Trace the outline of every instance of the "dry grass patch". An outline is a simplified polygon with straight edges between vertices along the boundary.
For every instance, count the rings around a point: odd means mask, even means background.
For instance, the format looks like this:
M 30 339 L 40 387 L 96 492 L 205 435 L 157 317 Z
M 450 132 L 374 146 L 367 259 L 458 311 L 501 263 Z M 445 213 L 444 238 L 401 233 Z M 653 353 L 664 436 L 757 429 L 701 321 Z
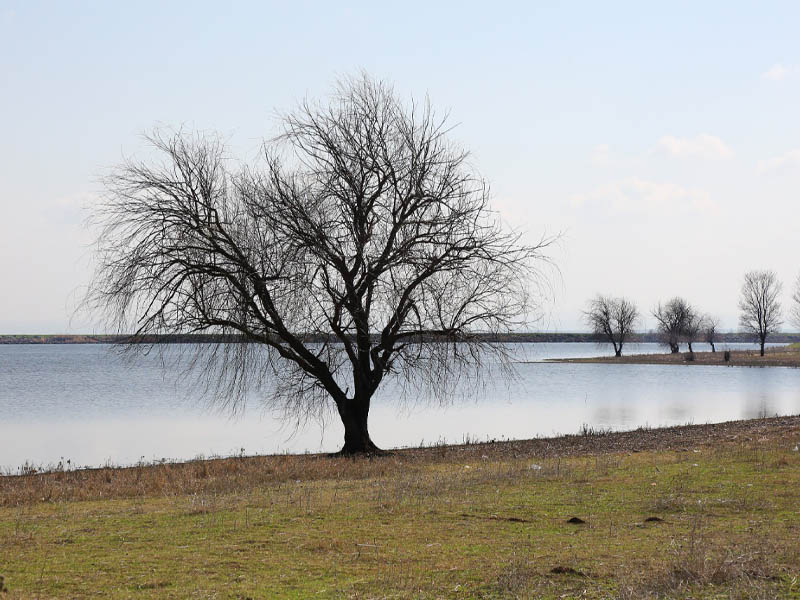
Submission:
M 693 522 L 691 530 L 683 536 L 672 541 L 669 556 L 664 567 L 623 586 L 620 595 L 622 599 L 647 598 L 686 598 L 705 595 L 713 597 L 715 590 L 726 598 L 767 599 L 799 596 L 797 571 L 782 564 L 788 551 L 790 564 L 797 565 L 798 557 L 797 552 L 761 535 L 753 533 L 734 540 L 723 539 L 715 532 L 709 530 L 697 521 Z

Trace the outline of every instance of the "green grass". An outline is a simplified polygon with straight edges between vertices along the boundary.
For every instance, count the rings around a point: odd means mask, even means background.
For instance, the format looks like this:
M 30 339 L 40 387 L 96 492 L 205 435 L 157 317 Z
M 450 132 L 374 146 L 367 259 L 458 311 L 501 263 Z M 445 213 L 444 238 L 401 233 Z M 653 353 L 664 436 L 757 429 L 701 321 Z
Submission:
M 8 589 L 0 598 L 105 597 L 282 598 L 629 598 L 656 597 L 729 598 L 800 598 L 800 453 L 793 451 L 796 437 L 736 441 L 714 448 L 541 459 L 490 456 L 475 459 L 407 460 L 402 455 L 364 462 L 355 478 L 346 459 L 325 459 L 342 466 L 319 478 L 254 484 L 238 491 L 148 494 L 135 498 L 25 502 L 0 508 L 0 572 Z M 584 526 L 566 523 L 573 515 L 585 520 Z M 574 569 L 574 573 L 552 573 L 558 567 Z

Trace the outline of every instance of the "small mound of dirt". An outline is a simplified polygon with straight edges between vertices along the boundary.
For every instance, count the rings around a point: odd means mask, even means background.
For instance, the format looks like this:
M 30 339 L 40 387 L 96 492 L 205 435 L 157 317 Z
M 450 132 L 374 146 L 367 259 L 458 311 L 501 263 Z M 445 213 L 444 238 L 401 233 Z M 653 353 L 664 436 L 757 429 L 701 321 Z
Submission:
M 586 521 L 578 517 L 573 517 L 568 520 L 567 519 L 567 523 L 572 524 L 586 524 Z
M 554 574 L 564 574 L 580 576 L 584 576 L 584 573 L 571 567 L 565 566 L 557 566 L 552 568 L 550 572 Z
M 646 522 L 664 522 L 664 520 L 662 518 L 653 516 L 652 517 L 648 517 L 643 521 Z

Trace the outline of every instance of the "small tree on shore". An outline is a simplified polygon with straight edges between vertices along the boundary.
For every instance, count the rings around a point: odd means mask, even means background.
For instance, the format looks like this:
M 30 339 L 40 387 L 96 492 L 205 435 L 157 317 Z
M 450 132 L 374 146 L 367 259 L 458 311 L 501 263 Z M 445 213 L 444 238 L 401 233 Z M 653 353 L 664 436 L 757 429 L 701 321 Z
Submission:
M 767 270 L 754 270 L 745 274 L 739 302 L 740 316 L 740 325 L 745 331 L 754 335 L 760 345 L 760 355 L 764 356 L 764 348 L 768 336 L 776 331 L 782 323 L 781 316 L 781 306 L 778 300 L 782 286 L 775 272 Z
M 592 329 L 593 333 L 603 338 L 613 345 L 616 357 L 621 356 L 624 344 L 633 331 L 639 317 L 639 312 L 635 305 L 625 298 L 615 298 L 597 294 L 589 303 L 588 309 L 584 313 L 584 318 Z
M 680 340 L 684 338 L 688 321 L 694 312 L 686 300 L 680 297 L 674 297 L 664 304 L 659 303 L 652 313 L 658 324 L 658 330 L 662 338 L 662 342 L 670 348 L 671 353 L 678 353 Z
M 703 340 L 711 346 L 711 351 L 715 353 L 715 344 L 718 334 L 719 322 L 719 318 L 708 314 L 706 314 L 703 318 L 701 329 Z
M 467 153 L 446 139 L 449 127 L 426 103 L 403 103 L 388 85 L 365 76 L 342 82 L 328 103 L 305 103 L 283 119 L 283 135 L 265 144 L 263 162 L 255 168 L 233 167 L 219 139 L 203 135 L 154 136 L 150 138 L 162 161 L 128 162 L 116 168 L 107 179 L 108 195 L 97 216 L 101 228 L 96 275 L 87 300 L 109 316 L 112 327 L 137 341 L 155 334 L 213 333 L 222 343 L 218 346 L 194 345 L 186 352 L 197 352 L 193 362 L 223 402 L 237 402 L 254 387 L 270 406 L 297 422 L 335 410 L 344 426 L 343 454 L 377 452 L 367 427 L 371 401 L 382 382 L 393 376 L 430 386 L 442 400 L 463 369 L 476 369 L 488 351 L 509 362 L 491 336 L 520 327 L 536 309 L 538 272 L 545 243 L 523 244 L 521 234 L 504 228 L 490 208 L 488 184 L 471 168 Z
M 692 306 L 688 306 L 681 338 L 687 343 L 689 353 L 693 353 L 693 344 L 701 335 L 703 325 L 701 316 Z
M 800 328 L 800 276 L 799 274 L 796 280 L 791 298 L 791 304 L 790 313 L 793 324 Z

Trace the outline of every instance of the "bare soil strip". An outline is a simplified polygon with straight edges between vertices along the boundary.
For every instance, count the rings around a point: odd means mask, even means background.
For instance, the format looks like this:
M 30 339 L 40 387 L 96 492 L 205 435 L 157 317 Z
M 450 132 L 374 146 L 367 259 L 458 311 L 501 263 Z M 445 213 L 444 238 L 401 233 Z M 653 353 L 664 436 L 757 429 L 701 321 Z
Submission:
M 545 362 L 570 363 L 634 364 L 705 366 L 711 365 L 735 367 L 800 367 L 800 347 L 792 346 L 768 349 L 763 357 L 759 355 L 759 351 L 729 351 L 729 360 L 725 359 L 726 354 L 722 349 L 715 352 L 673 353 L 628 355 L 620 357 L 606 356 L 602 357 L 550 359 Z

